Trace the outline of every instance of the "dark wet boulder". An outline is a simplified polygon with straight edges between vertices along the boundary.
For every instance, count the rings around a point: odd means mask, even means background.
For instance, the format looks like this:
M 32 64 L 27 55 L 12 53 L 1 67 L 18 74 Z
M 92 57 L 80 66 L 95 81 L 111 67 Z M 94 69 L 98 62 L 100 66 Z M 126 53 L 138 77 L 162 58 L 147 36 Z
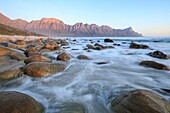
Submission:
M 64 104 L 63 107 L 62 105 L 59 112 L 55 112 L 58 113 L 85 113 L 85 109 L 84 108 L 81 104 L 75 103 L 66 103 L 68 104 Z
M 170 105 L 167 101 L 157 94 L 150 91 L 144 90 L 135 90 L 133 91 L 127 92 L 121 95 L 116 97 L 116 98 L 112 100 L 111 105 L 112 110 L 116 113 L 170 113 Z
M 0 112 L 3 113 L 43 113 L 43 107 L 33 98 L 25 94 L 13 91 L 2 91 L 4 92 L 0 92 Z
M 57 60 L 66 61 L 70 60 L 71 59 L 71 55 L 67 53 L 62 53 L 57 56 Z
M 130 44 L 130 48 L 139 49 L 148 49 L 149 47 L 149 46 L 141 44 L 136 44 L 138 43 L 131 42 Z
M 112 43 L 115 42 L 111 39 L 107 38 L 103 40 L 105 41 L 103 42 L 108 42 Z
M 141 65 L 147 67 L 149 67 L 162 70 L 170 70 L 170 68 L 163 64 L 155 62 L 156 61 L 143 61 L 139 63 Z
M 160 51 L 153 51 L 155 52 L 151 52 L 147 55 L 157 58 L 164 59 L 169 59 L 168 55 L 167 55 Z
M 94 49 L 94 46 L 90 44 L 88 44 L 85 46 L 89 49 Z
M 29 63 L 28 66 L 27 64 L 24 70 L 24 73 L 30 76 L 35 77 L 44 77 L 49 76 L 56 73 L 61 72 L 66 68 L 66 64 L 62 62 L 53 63 L 39 62 L 31 62 L 33 63 Z
M 104 46 L 98 43 L 95 43 L 94 46 L 96 47 L 100 47 L 102 49 L 106 49 L 107 47 L 108 46 Z
M 88 56 L 84 55 L 78 55 L 77 58 L 78 59 L 90 60 L 90 58 Z
M 39 55 L 36 55 L 32 56 L 24 60 L 25 63 L 27 64 L 33 62 L 51 62 L 51 60 L 50 59 L 45 57 L 46 56 Z

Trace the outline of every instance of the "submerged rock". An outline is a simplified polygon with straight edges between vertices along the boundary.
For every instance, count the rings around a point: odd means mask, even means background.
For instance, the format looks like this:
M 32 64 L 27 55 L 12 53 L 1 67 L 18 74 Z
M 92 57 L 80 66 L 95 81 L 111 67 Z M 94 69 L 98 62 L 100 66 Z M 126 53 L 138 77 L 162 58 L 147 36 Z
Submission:
M 107 38 L 103 40 L 105 41 L 103 42 L 109 42 L 113 43 L 114 41 L 111 39 Z
M 67 103 L 69 104 L 64 104 L 66 105 L 62 106 L 60 111 L 55 113 L 85 113 L 85 110 L 83 106 L 77 103 Z
M 132 42 L 131 41 L 130 48 L 139 49 L 146 49 L 150 47 L 146 45 L 139 44 Z
M 42 77 L 49 76 L 56 73 L 61 72 L 66 68 L 66 64 L 62 62 L 53 63 L 39 62 L 33 62 L 27 65 L 26 66 L 24 70 L 24 73 L 30 76 L 35 77 Z
M 71 59 L 71 56 L 67 53 L 62 53 L 57 56 L 57 60 L 67 61 Z
M 155 62 L 156 61 L 143 61 L 139 63 L 140 65 L 153 68 L 163 70 L 170 70 L 170 68 L 163 64 Z
M 78 55 L 77 58 L 79 59 L 90 60 L 90 58 L 85 55 Z
M 5 92 L 0 92 L 0 112 L 3 113 L 43 113 L 43 107 L 33 98 L 29 96 L 28 95 L 13 91 L 3 91 Z
M 168 55 L 167 55 L 160 51 L 153 51 L 155 52 L 151 52 L 147 55 L 157 58 L 164 59 L 169 59 Z
M 50 59 L 45 57 L 46 56 L 37 55 L 36 55 L 29 57 L 29 58 L 24 60 L 25 63 L 27 64 L 33 62 L 51 62 L 51 60 Z
M 119 96 L 112 100 L 111 105 L 112 110 L 116 113 L 170 113 L 170 105 L 167 101 L 157 94 L 154 93 L 150 91 L 144 90 L 135 90 L 123 94 Z

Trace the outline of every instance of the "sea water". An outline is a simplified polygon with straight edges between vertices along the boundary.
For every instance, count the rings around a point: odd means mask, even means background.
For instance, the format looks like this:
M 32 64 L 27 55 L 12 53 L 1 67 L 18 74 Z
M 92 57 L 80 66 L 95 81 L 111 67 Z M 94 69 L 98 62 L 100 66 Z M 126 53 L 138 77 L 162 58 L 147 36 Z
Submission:
M 170 94 L 164 90 L 170 90 L 170 71 L 158 70 L 151 68 L 144 67 L 139 65 L 140 62 L 146 60 L 152 60 L 166 65 L 170 67 L 170 60 L 165 60 L 151 57 L 147 55 L 148 53 L 156 50 L 160 50 L 170 56 L 170 38 L 157 37 L 153 38 L 145 37 L 140 38 L 140 37 L 135 38 L 129 37 L 124 38 L 118 37 L 112 38 L 114 43 L 121 44 L 121 46 L 114 46 L 116 47 L 111 49 L 97 50 L 92 50 L 89 52 L 83 50 L 86 46 L 86 44 L 93 44 L 98 43 L 109 46 L 113 46 L 113 43 L 104 43 L 104 37 L 102 38 L 89 37 L 85 38 L 81 37 L 73 38 L 66 38 L 69 43 L 69 48 L 65 49 L 64 51 L 72 55 L 72 59 L 68 61 L 68 65 L 64 72 L 58 73 L 48 77 L 37 78 L 33 78 L 23 74 L 23 76 L 5 83 L 1 87 L 0 91 L 18 91 L 29 95 L 33 97 L 45 107 L 45 113 L 54 113 L 60 110 L 60 106 L 61 106 L 65 103 L 73 102 L 74 103 L 79 103 L 83 105 L 88 113 L 111 113 L 110 108 L 110 103 L 112 99 L 126 91 L 130 91 L 136 89 L 143 89 L 150 90 L 161 95 L 170 102 Z M 129 46 L 131 41 L 142 44 L 148 45 L 151 49 L 130 49 Z M 55 51 L 53 52 L 45 53 L 46 56 L 53 58 L 53 62 L 57 62 L 55 59 L 59 52 Z M 75 57 L 82 54 L 88 56 L 92 60 L 79 60 Z M 95 62 L 108 62 L 105 64 L 99 65 Z M 72 42 L 74 38 L 76 41 Z

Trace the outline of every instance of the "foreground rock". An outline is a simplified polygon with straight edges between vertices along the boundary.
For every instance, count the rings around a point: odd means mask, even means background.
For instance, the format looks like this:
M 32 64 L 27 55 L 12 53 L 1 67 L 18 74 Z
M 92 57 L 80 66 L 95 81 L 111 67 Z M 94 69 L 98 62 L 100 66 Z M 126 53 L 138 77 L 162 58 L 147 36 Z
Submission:
M 140 63 L 139 64 L 146 67 L 149 67 L 162 70 L 170 70 L 170 68 L 163 64 L 158 63 L 154 61 L 143 61 Z
M 153 57 L 163 59 L 169 59 L 168 55 L 167 55 L 160 51 L 153 51 L 155 52 L 151 52 L 147 55 L 149 55 Z
M 26 66 L 24 70 L 24 73 L 30 76 L 35 77 L 44 77 L 49 76 L 56 73 L 63 71 L 66 67 L 66 64 L 62 62 L 53 63 L 37 62 L 33 62 L 27 65 Z
M 57 56 L 57 60 L 66 61 L 70 60 L 71 58 L 71 56 L 67 53 L 62 53 Z
M 112 99 L 111 106 L 113 111 L 117 113 L 170 113 L 170 104 L 164 99 L 160 96 L 150 91 L 144 90 L 135 90 L 123 94 L 117 97 L 113 100 Z
M 81 60 L 83 59 L 86 60 L 90 60 L 90 58 L 85 55 L 78 55 L 77 58 Z
M 132 42 L 131 41 L 130 48 L 139 49 L 148 49 L 149 47 L 150 46 L 139 44 Z
M 17 92 L 11 91 L 7 91 L 3 92 L 0 92 L 0 112 L 3 113 L 43 113 L 43 109 L 42 107 L 36 100 L 29 96 L 28 95 Z
M 50 59 L 45 57 L 46 56 L 36 55 L 34 56 L 32 56 L 27 59 L 26 59 L 23 61 L 27 64 L 33 62 L 51 62 L 51 60 Z
M 85 110 L 83 106 L 79 104 L 75 103 L 67 103 L 69 104 L 65 104 L 62 108 L 61 111 L 57 112 L 58 113 L 85 113 Z
M 16 51 L 7 47 L 0 46 L 0 56 L 5 56 L 6 54 L 6 56 L 11 54 L 12 53 Z

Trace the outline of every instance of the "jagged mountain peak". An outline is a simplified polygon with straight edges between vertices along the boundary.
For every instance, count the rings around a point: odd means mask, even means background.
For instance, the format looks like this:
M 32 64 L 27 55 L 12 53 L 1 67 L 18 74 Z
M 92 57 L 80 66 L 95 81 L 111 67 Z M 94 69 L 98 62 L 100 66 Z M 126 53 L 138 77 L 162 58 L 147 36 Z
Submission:
M 127 37 L 125 36 L 132 37 L 136 37 L 142 36 L 142 35 L 134 31 L 131 27 L 124 29 L 114 29 L 110 27 L 105 25 L 101 26 L 99 26 L 95 24 L 84 24 L 80 22 L 73 25 L 70 25 L 64 24 L 64 22 L 58 19 L 52 18 L 43 18 L 40 20 L 34 20 L 30 22 L 20 19 L 14 20 L 12 20 L 0 13 L 0 23 L 6 25 L 21 29 L 27 30 L 31 32 L 36 32 L 36 33 L 45 35 L 50 36 L 68 36 L 87 37 L 106 37 L 104 36 L 111 37 Z

